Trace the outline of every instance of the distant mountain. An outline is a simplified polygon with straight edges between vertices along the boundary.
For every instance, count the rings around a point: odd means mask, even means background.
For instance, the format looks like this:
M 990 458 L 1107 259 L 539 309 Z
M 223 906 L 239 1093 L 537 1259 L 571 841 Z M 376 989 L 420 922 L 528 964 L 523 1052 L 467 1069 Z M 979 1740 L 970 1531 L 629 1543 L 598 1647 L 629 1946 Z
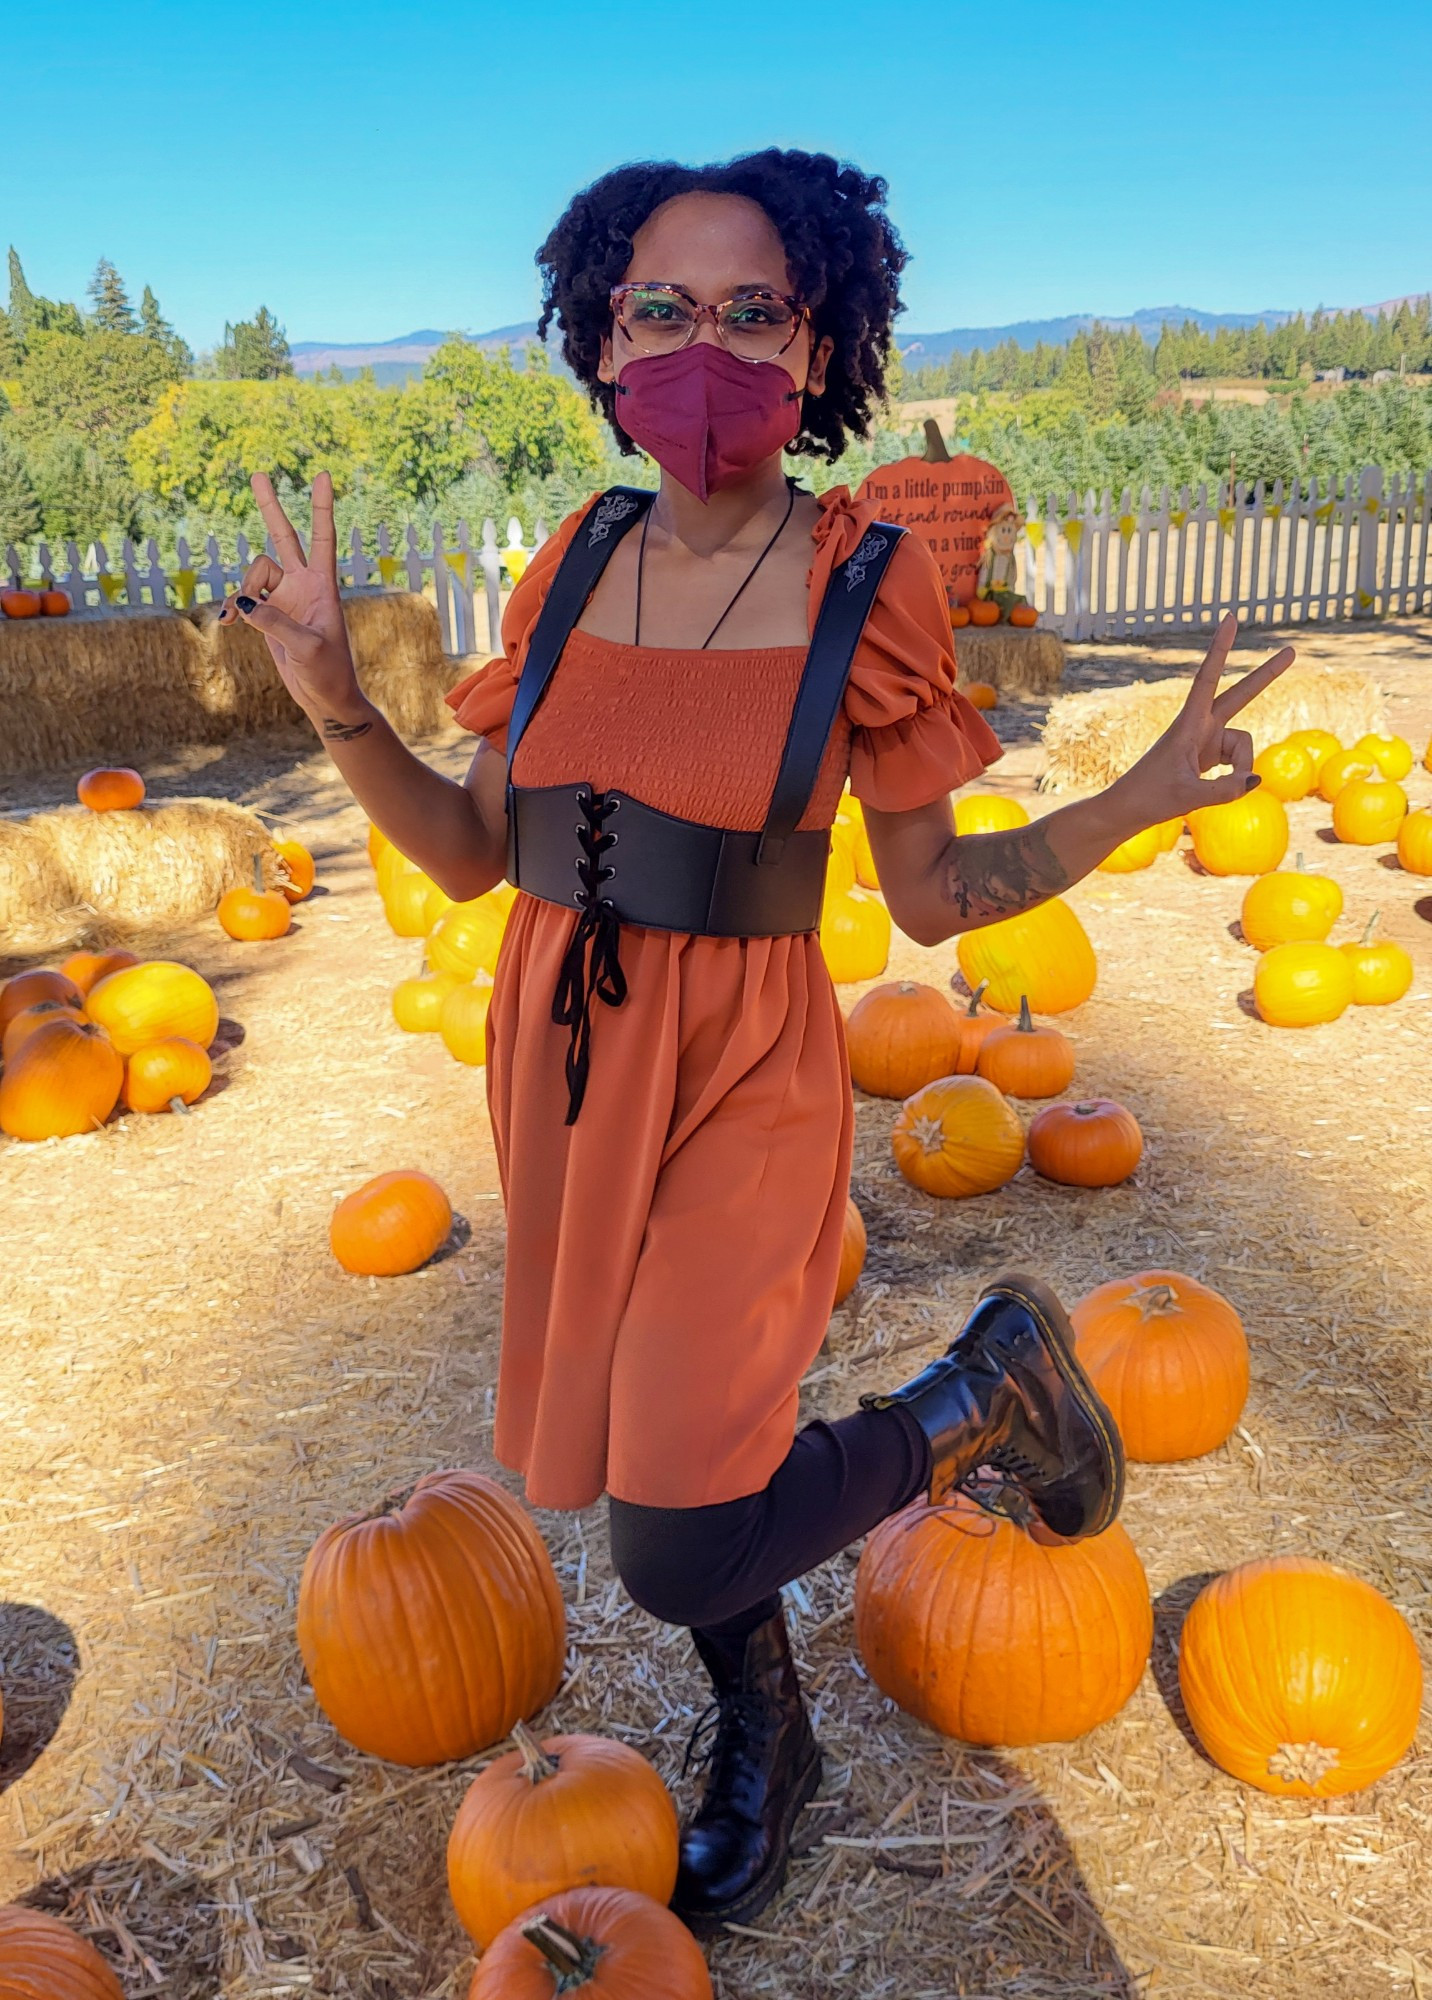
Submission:
M 317 375 L 338 366 L 347 380 L 370 368 L 380 383 L 391 384 L 417 376 L 439 346 L 450 336 L 446 331 L 424 329 L 381 343 L 340 343 L 305 341 L 290 343 L 295 372 L 301 376 Z M 526 322 L 466 336 L 473 344 L 492 352 L 508 346 L 516 356 L 536 341 L 536 322 Z

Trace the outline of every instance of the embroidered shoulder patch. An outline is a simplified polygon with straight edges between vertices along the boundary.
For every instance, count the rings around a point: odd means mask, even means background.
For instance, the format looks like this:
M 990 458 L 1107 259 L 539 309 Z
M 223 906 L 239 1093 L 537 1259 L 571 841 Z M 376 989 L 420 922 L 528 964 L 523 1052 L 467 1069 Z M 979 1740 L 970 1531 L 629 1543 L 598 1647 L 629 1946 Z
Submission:
M 629 518 L 637 509 L 638 503 L 630 494 L 614 493 L 606 496 L 599 502 L 588 531 L 588 545 L 593 546 L 607 538 L 612 528 Z
M 845 564 L 846 590 L 852 591 L 864 582 L 869 565 L 885 551 L 889 542 L 889 537 L 871 531 L 866 534 L 858 548 Z

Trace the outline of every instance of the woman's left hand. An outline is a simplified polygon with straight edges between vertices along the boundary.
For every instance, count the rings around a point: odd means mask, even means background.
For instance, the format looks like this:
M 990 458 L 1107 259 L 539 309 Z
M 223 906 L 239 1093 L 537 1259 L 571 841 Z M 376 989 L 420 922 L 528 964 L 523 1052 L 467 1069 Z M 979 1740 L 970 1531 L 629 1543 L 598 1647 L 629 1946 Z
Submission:
M 1295 659 L 1294 648 L 1286 647 L 1219 694 L 1219 683 L 1239 627 L 1232 613 L 1223 620 L 1195 677 L 1183 707 L 1169 728 L 1116 785 L 1143 826 L 1242 797 L 1261 782 L 1252 771 L 1254 745 L 1247 730 L 1229 727 L 1231 720 L 1277 678 Z M 1232 767 L 1228 774 L 1210 779 L 1202 774 L 1224 764 Z

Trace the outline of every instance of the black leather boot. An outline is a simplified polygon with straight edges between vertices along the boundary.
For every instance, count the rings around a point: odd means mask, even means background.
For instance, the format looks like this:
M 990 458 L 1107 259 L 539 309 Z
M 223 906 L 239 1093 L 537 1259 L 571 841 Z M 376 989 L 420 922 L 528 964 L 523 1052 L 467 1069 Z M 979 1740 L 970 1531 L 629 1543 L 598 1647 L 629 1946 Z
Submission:
M 933 1464 L 929 1496 L 935 1503 L 957 1487 L 987 1506 L 1027 1521 L 1031 1513 L 1051 1532 L 1070 1541 L 1099 1533 L 1116 1518 L 1123 1494 L 1123 1447 L 1113 1420 L 1075 1357 L 1073 1332 L 1054 1292 L 1034 1278 L 1008 1273 L 986 1288 L 965 1326 L 945 1354 L 896 1391 L 860 1398 L 867 1409 L 903 1405 L 929 1438 Z
M 792 1828 L 802 1808 L 818 1790 L 822 1757 L 802 1699 L 782 1609 L 740 1641 L 725 1641 L 696 1629 L 691 1635 L 717 1696 L 698 1723 L 687 1755 L 690 1762 L 702 1737 L 714 1729 L 702 1802 L 682 1832 L 679 1871 L 671 1907 L 697 1935 L 711 1935 L 725 1921 L 748 1922 L 776 1896 L 785 1881 Z

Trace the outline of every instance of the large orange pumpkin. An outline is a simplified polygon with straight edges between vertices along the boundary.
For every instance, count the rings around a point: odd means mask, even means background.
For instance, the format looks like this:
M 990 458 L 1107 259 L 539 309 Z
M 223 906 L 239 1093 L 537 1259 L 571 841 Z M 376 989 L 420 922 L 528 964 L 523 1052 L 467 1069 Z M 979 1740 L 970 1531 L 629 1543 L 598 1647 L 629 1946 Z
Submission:
M 892 1147 L 899 1170 L 909 1182 L 931 1194 L 944 1197 L 966 1197 L 992 1191 L 1010 1180 L 1022 1164 L 1026 1144 L 1020 1121 L 1001 1093 L 981 1076 L 953 1076 L 937 1080 L 912 1095 L 902 1107 L 892 1134 Z
M 971 793 L 958 795 L 954 800 L 953 813 L 956 835 L 963 837 L 1016 829 L 1029 823 L 1029 813 L 1018 800 L 998 794 Z
M 1187 816 L 1196 859 L 1208 873 L 1219 876 L 1264 874 L 1278 867 L 1286 853 L 1290 835 L 1285 805 L 1272 791 L 1261 786 L 1242 797 L 1219 805 L 1197 808 Z
M 133 809 L 142 803 L 146 793 L 145 781 L 138 772 L 128 767 L 98 768 L 85 773 L 77 783 L 77 797 L 81 804 L 96 812 Z
M 466 2000 L 553 2000 L 556 1995 L 574 1995 L 579 2000 L 713 2000 L 713 1990 L 702 1949 L 682 1920 L 650 1898 L 625 1888 L 581 1888 L 543 1899 L 542 1905 L 517 1917 L 483 1954 Z
M 1287 1556 L 1248 1562 L 1216 1578 L 1198 1595 L 1185 1621 L 1179 1643 L 1179 1681 L 1187 1715 L 1205 1750 L 1230 1775 L 1273 1795 L 1330 1797 L 1359 1790 L 1375 1782 L 1404 1755 L 1417 1731 L 1423 1674 L 1416 1642 L 1402 1614 L 1371 1585 L 1324 1560 Z
M 82 1134 L 101 1127 L 116 1105 L 124 1076 L 121 1058 L 98 1026 L 61 1017 L 39 1028 L 18 1049 L 0 1077 L 0 1129 L 13 1138 L 34 1141 Z
M 177 1036 L 148 1044 L 133 1053 L 126 1064 L 122 1099 L 127 1108 L 138 1113 L 183 1112 L 206 1091 L 213 1075 L 208 1053 L 195 1043 Z
M 1112 1100 L 1100 1099 L 1051 1105 L 1036 1115 L 1028 1130 L 1029 1163 L 1045 1178 L 1065 1184 L 1087 1187 L 1107 1187 L 1121 1183 L 1133 1173 L 1143 1153 L 1142 1134 L 1134 1115 Z
M 216 908 L 220 925 L 229 936 L 237 941 L 271 941 L 286 934 L 292 925 L 292 910 L 289 898 L 280 890 L 265 889 L 261 855 L 253 856 L 253 886 L 236 886 L 223 893 Z
M 672 1799 L 657 1772 L 633 1747 L 600 1735 L 575 1734 L 537 1740 L 520 1720 L 513 1728 L 518 1748 L 494 1761 L 472 1781 L 456 1817 L 447 1846 L 448 1887 L 460 1921 L 478 1946 L 485 1949 L 514 1917 L 561 1891 L 596 1885 L 634 1890 L 667 1905 L 674 1889 L 678 1863 L 678 1821 Z
M 1401 867 L 1408 872 L 1421 876 L 1432 876 L 1432 810 L 1420 809 L 1408 814 L 1399 827 L 1397 838 L 1397 855 Z
M 67 972 L 46 968 L 35 968 L 12 976 L 0 990 L 0 1035 L 18 1015 L 41 1001 L 57 1001 L 83 1011 L 85 995 L 74 979 Z
M 563 1676 L 565 1617 L 561 1592 L 543 1540 L 523 1507 L 493 1480 L 474 1471 L 456 1470 L 425 1475 L 407 1494 L 327 1529 L 308 1554 L 299 1588 L 297 1640 L 318 1703 L 340 1734 L 361 1751 L 416 1768 L 471 1755 L 498 1742 L 550 1700 Z
M 14 1016 L 5 1028 L 0 1041 L 0 1059 L 8 1064 L 29 1036 L 56 1019 L 66 1019 L 81 1024 L 86 1018 L 81 1005 L 62 999 L 46 999 L 37 1001 Z
M 1261 953 L 1287 942 L 1324 940 L 1342 911 L 1343 890 L 1331 876 L 1304 871 L 1301 852 L 1292 871 L 1273 871 L 1254 880 L 1244 894 L 1239 921 L 1245 940 Z
M 428 1261 L 446 1238 L 452 1226 L 452 1210 L 446 1194 L 432 1177 L 416 1171 L 395 1171 L 376 1176 L 342 1199 L 335 1210 L 330 1225 L 330 1245 L 339 1263 L 350 1273 L 371 1276 L 392 1276 L 410 1273 Z
M 40 591 L 42 615 L 50 617 L 68 616 L 72 609 L 72 602 L 67 593 L 52 587 Z
M 41 593 L 17 587 L 0 589 L 0 615 L 14 619 L 20 619 L 41 616 L 43 608 Z
M 1341 1016 L 1353 999 L 1353 974 L 1349 959 L 1335 947 L 1321 941 L 1279 943 L 1260 957 L 1254 976 L 1254 999 L 1257 1012 L 1266 1023 L 1281 1027 L 1303 1027 L 1331 1022 Z
M 971 990 L 985 982 L 987 1004 L 1005 1013 L 1016 1014 L 1023 996 L 1036 1014 L 1059 1014 L 1082 1005 L 1094 991 L 1098 967 L 1092 945 L 1076 912 L 1058 897 L 1009 919 L 959 934 L 956 953 L 961 971 Z
M 51 1914 L 15 1905 L 0 1907 L 0 2000 L 125 2000 L 118 1978 L 93 1945 Z
M 878 1525 L 866 1540 L 854 1584 L 857 1646 L 872 1677 L 886 1695 L 933 1728 L 966 1742 L 1010 1747 L 1075 1740 L 1124 1706 L 1142 1676 L 1152 1643 L 1153 1617 L 1147 1581 L 1134 1546 L 1118 1522 L 1099 1535 L 1076 1543 L 1039 1542 L 1011 1521 L 992 1516 L 958 1493 L 933 1507 L 919 1502 Z
M 848 1197 L 842 1235 L 842 1246 L 834 1302 L 837 1307 L 850 1295 L 859 1279 L 865 1259 L 867 1247 L 867 1234 L 863 1216 L 852 1198 Z
M 1055 1097 L 1071 1083 L 1075 1067 L 1074 1046 L 1062 1032 L 1050 1026 L 1035 1027 L 1026 998 L 1022 998 L 1019 1018 L 1016 1024 L 1004 1026 L 986 1038 L 979 1052 L 975 1070 L 1008 1096 L 1021 1099 Z
M 937 988 L 906 980 L 876 986 L 858 1001 L 846 1021 L 846 1037 L 852 1080 L 866 1094 L 903 1100 L 925 1084 L 953 1072 L 959 1046 L 959 1020 L 950 1002 Z
M 1001 613 L 998 603 L 992 599 L 984 599 L 977 597 L 970 600 L 968 607 L 971 624 L 977 627 L 991 627 L 1000 623 Z M 983 686 L 988 684 L 970 682 L 969 687 Z
M 1080 1359 L 1117 1423 L 1129 1459 L 1140 1462 L 1170 1462 L 1202 1456 L 1226 1441 L 1241 1416 L 1249 1388 L 1249 1349 L 1241 1321 L 1227 1299 L 1182 1273 L 1151 1269 L 1097 1286 L 1070 1310 Z
M 111 973 L 98 981 L 87 995 L 86 1009 L 91 1019 L 103 1026 L 120 1055 L 127 1056 L 146 1043 L 178 1036 L 207 1049 L 214 1040 L 219 1020 L 218 1000 L 205 980 L 191 968 L 174 961 L 147 960 Z

